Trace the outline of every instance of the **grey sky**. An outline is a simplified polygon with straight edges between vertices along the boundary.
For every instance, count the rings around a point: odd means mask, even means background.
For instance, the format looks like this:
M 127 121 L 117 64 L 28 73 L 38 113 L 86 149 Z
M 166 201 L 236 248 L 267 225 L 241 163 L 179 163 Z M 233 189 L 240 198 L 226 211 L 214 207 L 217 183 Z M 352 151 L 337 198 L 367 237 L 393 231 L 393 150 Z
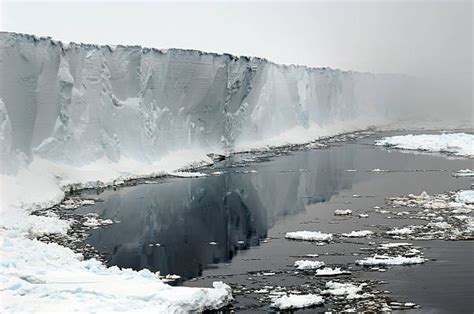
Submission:
M 8 2 L 2 1 L 1 30 L 52 36 L 59 40 L 107 44 L 138 44 L 144 46 L 162 48 L 173 47 L 265 57 L 279 63 L 290 63 L 377 72 L 399 72 L 452 77 L 456 75 L 472 79 L 472 20 L 473 10 L 471 1 L 413 1 L 393 2 L 389 1 L 309 2 L 196 2 L 192 3 L 150 2 Z

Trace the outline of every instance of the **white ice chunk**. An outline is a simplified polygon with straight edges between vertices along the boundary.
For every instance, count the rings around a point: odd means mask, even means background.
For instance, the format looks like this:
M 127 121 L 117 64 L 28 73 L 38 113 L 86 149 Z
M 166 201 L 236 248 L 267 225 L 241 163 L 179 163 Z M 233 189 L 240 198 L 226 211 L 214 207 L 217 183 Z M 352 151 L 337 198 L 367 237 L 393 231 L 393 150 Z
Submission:
M 342 283 L 330 281 L 325 284 L 327 289 L 322 292 L 322 294 L 327 294 L 337 296 L 346 296 L 347 299 L 352 299 L 367 298 L 373 296 L 367 293 L 361 294 L 359 293 L 362 292 L 363 288 L 366 284 L 357 285 L 349 283 Z
M 389 235 L 408 235 L 413 233 L 414 232 L 413 227 L 409 226 L 410 227 L 396 228 L 395 228 L 386 232 Z
M 456 196 L 456 200 L 457 202 L 469 205 L 470 204 L 474 204 L 474 190 L 463 190 L 465 191 L 461 191 L 457 192 Z
M 299 295 L 292 294 L 288 295 L 285 295 L 274 300 L 271 307 L 277 308 L 281 310 L 285 310 L 302 308 L 319 305 L 323 303 L 324 301 L 323 297 L 315 294 L 309 294 Z
M 334 211 L 334 215 L 344 216 L 345 215 L 350 215 L 352 214 L 352 210 L 348 209 L 342 210 L 343 209 L 338 209 Z
M 468 169 L 461 169 L 451 174 L 455 177 L 470 177 L 474 176 L 474 170 Z
M 474 156 L 474 134 L 458 133 L 446 133 L 444 134 L 427 134 L 415 135 L 411 134 L 407 135 L 388 137 L 376 141 L 375 145 L 382 146 L 392 147 L 410 150 L 417 150 L 433 152 L 445 152 L 460 156 Z
M 425 262 L 427 260 L 419 256 L 411 257 L 405 257 L 400 255 L 396 256 L 378 255 L 374 255 L 376 256 L 366 258 L 362 260 L 356 260 L 356 264 L 364 266 L 381 265 L 393 266 L 400 265 L 420 264 Z
M 328 233 L 323 233 L 319 231 L 309 231 L 303 230 L 305 231 L 287 232 L 284 238 L 297 240 L 312 241 L 329 241 L 331 240 L 333 235 Z
M 299 261 L 295 261 L 294 265 L 297 269 L 301 270 L 316 269 L 323 267 L 325 264 L 324 262 L 320 261 L 302 260 L 297 260 Z
M 316 270 L 315 275 L 318 276 L 333 276 L 346 274 L 350 274 L 350 272 L 349 271 L 345 271 L 338 267 L 333 268 L 327 267 L 324 268 Z
M 359 230 L 357 231 L 353 231 L 349 233 L 342 233 L 342 235 L 343 237 L 358 238 L 369 236 L 374 234 L 374 232 L 369 230 Z
M 398 242 L 394 243 L 383 243 L 377 248 L 380 249 L 388 249 L 401 247 L 412 246 L 412 244 L 411 243 L 401 242 Z

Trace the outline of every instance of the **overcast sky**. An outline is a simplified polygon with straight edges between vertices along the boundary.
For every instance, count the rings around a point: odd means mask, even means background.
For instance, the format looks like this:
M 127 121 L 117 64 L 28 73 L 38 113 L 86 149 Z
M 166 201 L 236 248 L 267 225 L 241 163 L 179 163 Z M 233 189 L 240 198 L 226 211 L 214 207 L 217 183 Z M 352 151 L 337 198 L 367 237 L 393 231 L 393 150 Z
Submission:
M 472 79 L 472 22 L 473 10 L 471 1 L 452 1 L 406 1 L 286 2 L 173 2 L 69 2 L 20 2 L 2 1 L 2 13 L 1 26 L 2 30 L 50 36 L 58 40 L 106 44 L 137 44 L 149 47 L 165 48 L 172 47 L 264 57 L 279 63 L 291 63 L 375 72 L 396 72 L 448 76 L 459 74 Z

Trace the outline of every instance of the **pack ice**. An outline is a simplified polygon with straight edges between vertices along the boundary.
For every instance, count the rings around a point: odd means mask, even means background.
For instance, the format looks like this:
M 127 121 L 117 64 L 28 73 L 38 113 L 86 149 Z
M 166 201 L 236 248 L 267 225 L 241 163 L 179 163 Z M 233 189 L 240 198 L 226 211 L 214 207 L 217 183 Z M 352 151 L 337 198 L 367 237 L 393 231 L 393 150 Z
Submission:
M 65 189 L 113 184 L 127 179 L 172 172 L 187 166 L 212 162 L 205 153 L 228 151 L 305 142 L 324 136 L 385 124 L 404 117 L 403 95 L 408 95 L 409 78 L 399 75 L 378 75 L 320 68 L 278 65 L 261 58 L 224 55 L 177 49 L 161 50 L 131 46 L 103 46 L 58 42 L 51 39 L 13 33 L 0 32 L 0 129 L 1 201 L 0 244 L 2 259 L 0 266 L 2 308 L 11 311 L 47 310 L 53 305 L 59 309 L 90 311 L 120 310 L 124 309 L 181 312 L 220 308 L 232 299 L 228 285 L 217 283 L 210 289 L 175 288 L 160 282 L 157 274 L 107 268 L 96 261 L 81 261 L 79 256 L 61 246 L 39 242 L 33 238 L 38 233 L 65 232 L 70 224 L 55 217 L 29 216 L 31 209 L 50 206 L 63 200 Z

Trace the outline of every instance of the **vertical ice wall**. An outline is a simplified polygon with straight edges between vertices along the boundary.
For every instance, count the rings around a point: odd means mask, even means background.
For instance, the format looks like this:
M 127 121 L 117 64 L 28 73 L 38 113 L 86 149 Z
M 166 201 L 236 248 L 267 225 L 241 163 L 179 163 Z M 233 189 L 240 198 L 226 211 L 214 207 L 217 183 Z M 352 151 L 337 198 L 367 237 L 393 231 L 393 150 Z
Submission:
M 362 128 L 400 118 L 400 112 L 395 112 L 394 108 L 400 108 L 400 94 L 407 80 L 403 76 L 348 72 L 323 68 L 318 69 L 299 66 L 281 66 L 260 58 L 238 57 L 178 49 L 162 50 L 143 48 L 136 46 L 100 46 L 84 44 L 64 44 L 51 39 L 6 32 L 0 34 L 0 150 L 3 160 L 20 155 L 27 162 L 34 156 L 73 165 L 83 165 L 105 156 L 113 162 L 125 157 L 145 162 L 157 161 L 166 152 L 186 148 L 231 149 L 242 144 L 260 143 L 296 128 L 300 130 L 329 129 L 335 126 L 349 125 L 353 128 Z

